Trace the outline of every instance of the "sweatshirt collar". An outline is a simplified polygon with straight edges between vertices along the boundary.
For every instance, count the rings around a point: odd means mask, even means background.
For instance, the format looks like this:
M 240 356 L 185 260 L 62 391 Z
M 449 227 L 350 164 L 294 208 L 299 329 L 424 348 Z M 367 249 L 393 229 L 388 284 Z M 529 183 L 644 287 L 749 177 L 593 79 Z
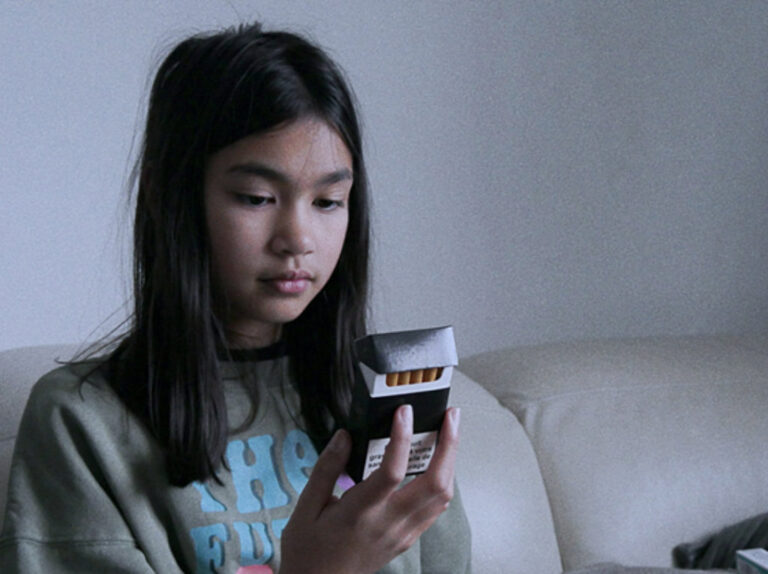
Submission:
M 279 341 L 268 346 L 264 347 L 245 349 L 223 349 L 219 350 L 219 359 L 224 361 L 239 362 L 254 362 L 267 361 L 285 357 L 287 354 L 287 346 L 285 341 Z

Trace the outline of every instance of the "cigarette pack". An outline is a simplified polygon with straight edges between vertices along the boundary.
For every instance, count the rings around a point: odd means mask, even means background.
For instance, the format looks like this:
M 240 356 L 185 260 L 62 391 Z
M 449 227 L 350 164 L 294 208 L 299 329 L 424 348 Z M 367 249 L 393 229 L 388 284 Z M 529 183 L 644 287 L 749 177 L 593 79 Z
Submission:
M 757 549 L 740 550 L 736 552 L 736 556 L 737 570 L 738 574 L 768 574 L 768 551 L 761 548 L 755 548 Z
M 368 477 L 381 463 L 386 446 L 389 442 L 392 420 L 395 411 L 400 405 L 409 404 L 413 407 L 414 428 L 407 474 L 419 474 L 427 469 L 435 449 L 447 405 L 453 368 L 458 364 L 452 326 L 369 335 L 356 341 L 356 351 L 359 364 L 358 376 L 354 384 L 348 431 L 352 436 L 353 448 L 347 470 L 351 478 L 358 482 Z

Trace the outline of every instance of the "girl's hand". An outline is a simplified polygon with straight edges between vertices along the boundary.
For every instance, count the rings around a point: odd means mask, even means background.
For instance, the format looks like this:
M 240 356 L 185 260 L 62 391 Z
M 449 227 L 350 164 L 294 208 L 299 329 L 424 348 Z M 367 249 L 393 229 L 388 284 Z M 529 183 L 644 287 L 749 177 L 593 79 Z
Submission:
M 375 572 L 411 546 L 448 506 L 453 496 L 454 466 L 458 442 L 459 410 L 454 408 L 447 409 L 436 450 L 427 471 L 399 489 L 406 472 L 412 434 L 413 416 L 410 404 L 398 407 L 393 420 L 391 440 L 386 449 L 382 465 L 365 480 L 351 488 L 340 498 L 333 495 L 334 484 L 345 467 L 351 451 L 351 439 L 346 431 L 339 429 L 321 454 L 282 534 L 280 574 L 363 574 Z

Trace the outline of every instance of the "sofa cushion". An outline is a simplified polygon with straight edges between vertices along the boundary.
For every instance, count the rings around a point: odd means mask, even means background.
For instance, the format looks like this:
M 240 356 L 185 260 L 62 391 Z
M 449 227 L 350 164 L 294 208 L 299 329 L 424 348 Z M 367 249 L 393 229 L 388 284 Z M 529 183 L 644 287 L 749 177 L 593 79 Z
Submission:
M 603 561 L 642 566 L 670 566 L 672 547 L 768 508 L 768 441 L 768 337 L 684 337 L 561 343 L 489 352 L 462 360 L 462 369 L 492 392 L 519 417 L 535 448 L 549 497 L 564 567 L 570 570 Z

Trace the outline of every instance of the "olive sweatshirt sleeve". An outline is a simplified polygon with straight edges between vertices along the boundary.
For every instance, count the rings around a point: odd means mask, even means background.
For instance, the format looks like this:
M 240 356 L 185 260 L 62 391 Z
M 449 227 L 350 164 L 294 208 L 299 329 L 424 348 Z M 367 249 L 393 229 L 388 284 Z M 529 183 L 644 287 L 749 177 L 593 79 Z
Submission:
M 9 573 L 126 572 L 137 573 L 154 571 L 126 520 L 116 493 L 130 491 L 132 486 L 138 487 L 136 473 L 128 470 L 126 460 L 120 460 L 126 433 L 132 432 L 117 398 L 111 391 L 81 380 L 66 368 L 54 371 L 39 381 L 32 392 L 22 419 L 13 459 L 4 527 L 0 541 L 0 572 Z M 164 564 L 164 572 L 181 571 L 173 564 Z M 138 493 L 135 504 L 147 504 Z
M 469 524 L 463 506 L 458 484 L 454 484 L 454 496 L 448 508 L 421 537 L 420 542 L 421 574 L 471 574 L 471 534 Z

